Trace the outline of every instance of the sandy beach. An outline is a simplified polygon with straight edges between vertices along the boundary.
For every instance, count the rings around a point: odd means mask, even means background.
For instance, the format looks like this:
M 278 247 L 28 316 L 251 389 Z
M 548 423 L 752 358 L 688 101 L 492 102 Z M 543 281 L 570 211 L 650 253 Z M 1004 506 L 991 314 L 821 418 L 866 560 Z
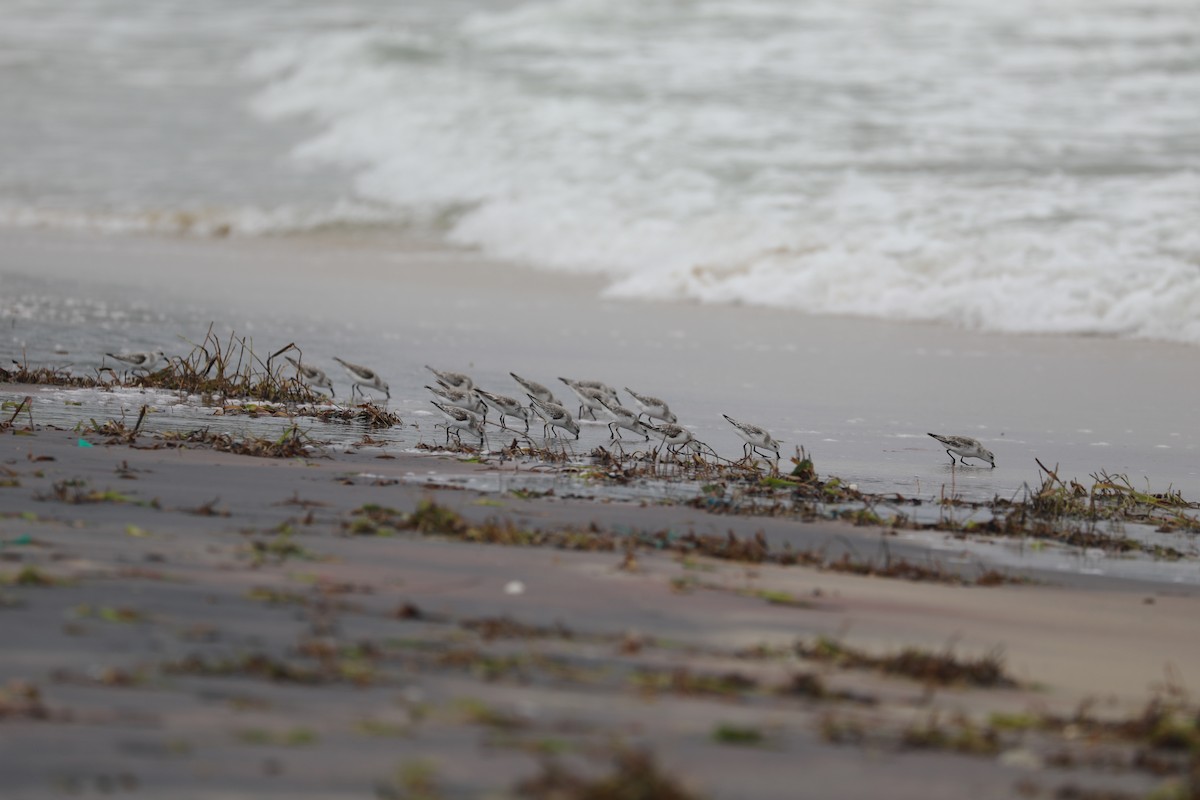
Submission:
M 69 4 L 17 0 L 0 25 L 0 676 L 0 798 L 114 797 L 603 800 L 794 798 L 1200 800 L 1200 315 L 1200 167 L 1195 0 L 951 2 L 792 0 L 340 0 L 110 0 Z M 513 398 L 479 424 L 433 405 L 439 370 L 468 374 L 477 389 Z M 561 438 L 524 413 L 518 375 L 550 387 L 579 424 Z M 633 406 L 637 393 L 665 399 L 679 428 L 640 428 L 611 399 Z M 604 403 L 566 388 L 580 379 L 613 387 Z M 975 455 L 966 464 L 941 446 L 947 434 Z
M 916 744 L 912 732 L 930 724 L 981 739 L 990 722 L 1086 712 L 1101 718 L 1135 717 L 1162 685 L 1193 686 L 1200 680 L 1200 642 L 1192 635 L 1200 598 L 1196 589 L 1032 572 L 1008 574 L 1034 582 L 995 586 L 944 585 L 638 550 L 628 557 L 619 541 L 637 532 L 716 533 L 815 544 L 836 540 L 869 553 L 881 532 L 845 524 L 712 516 L 686 509 L 431 489 L 416 478 L 434 462 L 448 473 L 488 468 L 428 457 L 359 455 L 278 461 L 195 450 L 153 449 L 153 444 L 82 447 L 71 432 L 45 431 L 3 438 L 3 661 L 6 794 L 17 799 L 115 792 L 182 797 L 542 796 L 515 788 L 551 756 L 585 775 L 604 774 L 611 752 L 649 746 L 664 771 L 697 797 L 961 797 L 965 787 L 980 797 L 1065 796 L 1064 791 L 1108 791 L 1107 796 L 1141 796 L 1162 779 L 1131 766 L 1141 747 L 1096 734 L 1001 728 L 999 741 L 963 755 L 950 745 Z M 472 544 L 448 535 L 355 527 L 365 507 L 413 511 L 428 500 L 478 526 L 491 519 L 531 531 L 594 530 L 617 534 L 614 552 Z M 798 655 L 793 647 L 823 638 L 864 653 L 951 652 L 964 661 L 996 655 L 1005 677 L 1000 685 L 940 684 Z M 426 778 L 434 788 L 422 796 L 412 787 Z
M 1193 350 L 1175 345 L 1095 339 L 1003 338 L 939 328 L 738 309 L 595 301 L 589 280 L 504 271 L 470 253 L 408 244 L 395 250 L 334 236 L 242 241 L 94 237 L 10 231 L 4 234 L 3 278 L 119 306 L 131 298 L 165 312 L 133 326 L 138 336 L 168 338 L 199 318 L 327 357 L 347 351 L 388 375 L 401 425 L 370 446 L 351 425 L 341 446 L 282 461 L 163 446 L 153 433 L 212 412 L 186 403 L 152 414 L 133 447 L 70 429 L 97 416 L 130 420 L 156 395 L 1 386 L 5 400 L 36 399 L 2 436 L 3 715 L 5 795 L 20 799 L 119 791 L 171 797 L 550 797 L 529 782 L 552 760 L 581 780 L 619 773 L 611 759 L 647 747 L 663 775 L 694 797 L 1139 797 L 1186 771 L 1185 756 L 1154 744 L 1155 731 L 1116 735 L 1118 721 L 1143 718 L 1148 702 L 1200 685 L 1195 561 L 1096 561 L 1080 548 L 986 548 L 966 537 L 782 517 L 715 515 L 662 495 L 610 494 L 567 481 L 546 497 L 521 490 L 519 467 L 414 452 L 416 444 L 442 441 L 426 411 L 424 363 L 470 370 L 483 385 L 498 384 L 508 371 L 599 377 L 664 393 L 697 437 L 732 455 L 740 445 L 719 417 L 735 408 L 813 454 L 819 471 L 876 491 L 935 497 L 948 485 L 965 499 L 1012 495 L 1037 478 L 1035 456 L 1079 477 L 1103 468 L 1194 493 Z M 852 559 L 934 565 L 959 582 L 917 581 L 688 554 L 647 541 L 725 536 Z M 75 342 L 64 323 L 15 317 L 9 331 L 31 362 L 98 364 L 94 328 Z M 950 469 L 925 428 L 981 434 L 997 452 L 997 469 Z M 983 683 L 889 672 L 888 659 L 907 652 L 999 669 Z M 516 530 L 576 534 L 576 544 L 511 547 L 463 540 L 510 525 Z M 424 532 L 405 523 L 428 501 L 452 516 Z M 215 417 L 204 424 L 235 435 L 266 434 L 244 417 Z M 606 427 L 585 426 L 579 453 L 605 440 Z M 1000 586 L 971 585 L 990 568 L 1006 578 Z M 1176 386 L 1148 408 L 1147 386 Z

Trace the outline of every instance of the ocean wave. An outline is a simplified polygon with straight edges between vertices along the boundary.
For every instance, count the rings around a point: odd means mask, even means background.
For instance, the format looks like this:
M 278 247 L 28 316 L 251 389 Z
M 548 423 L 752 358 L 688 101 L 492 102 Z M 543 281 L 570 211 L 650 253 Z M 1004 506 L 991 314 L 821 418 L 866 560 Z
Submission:
M 0 172 L 0 224 L 212 236 L 278 234 L 345 225 L 381 225 L 434 233 L 497 258 L 546 269 L 608 276 L 610 297 L 759 305 L 815 313 L 940 322 L 990 331 L 1101 334 L 1200 343 L 1200 148 L 1195 144 L 1200 82 L 1194 0 L 1062 0 L 1055 2 L 839 0 L 564 0 L 498 4 L 349 0 L 335 9 L 316 0 L 276 0 L 268 11 L 225 1 L 197 32 L 187 25 L 194 5 L 174 0 L 159 14 L 138 14 L 142 0 L 122 0 L 125 18 L 82 6 L 42 21 L 42 4 L 23 4 L 28 24 L 7 39 L 30 63 L 68 48 L 36 46 L 36 33 L 70 40 L 104 16 L 97 52 L 58 74 L 87 76 L 96 57 L 134 89 L 67 111 L 113 126 L 95 141 L 47 111 L 46 129 L 67 133 L 28 167 Z M 140 137 L 122 110 L 146 101 L 145 91 L 173 99 L 181 143 L 170 148 Z M 288 155 L 225 107 L 229 80 L 252 86 L 252 111 L 301 143 Z M 119 152 L 123 160 L 86 170 L 59 153 Z M 239 68 L 204 69 L 213 49 L 249 55 Z M 46 204 L 14 202 L 44 183 Z M 209 157 L 257 141 L 242 157 Z M 88 94 L 67 83 L 64 99 Z
M 249 70 L 267 85 L 255 102 L 265 116 L 305 114 L 324 128 L 295 152 L 298 159 L 345 164 L 356 172 L 358 193 L 422 219 L 443 214 L 449 240 L 542 268 L 609 275 L 611 297 L 762 305 L 818 313 L 936 321 L 1002 332 L 1100 333 L 1200 343 L 1200 152 L 1189 142 L 1195 118 L 1182 110 L 1200 107 L 1200 78 L 1184 0 L 1157 0 L 1153 14 L 1134 13 L 1120 2 L 1010 3 L 935 2 L 922 4 L 706 0 L 684 6 L 663 0 L 580 0 L 529 4 L 501 13 L 479 14 L 439 36 L 402 28 L 365 28 L 293 39 L 258 54 Z

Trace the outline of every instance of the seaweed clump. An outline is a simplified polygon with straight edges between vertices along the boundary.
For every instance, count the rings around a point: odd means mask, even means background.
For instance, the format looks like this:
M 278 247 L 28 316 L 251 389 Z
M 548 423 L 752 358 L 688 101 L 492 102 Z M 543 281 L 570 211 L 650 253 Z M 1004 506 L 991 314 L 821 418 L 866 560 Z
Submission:
M 614 756 L 609 774 L 593 778 L 585 777 L 552 760 L 544 761 L 539 775 L 519 782 L 514 789 L 517 796 L 531 800 L 697 800 L 698 796 L 690 791 L 676 778 L 662 771 L 652 754 L 644 750 L 621 749 Z

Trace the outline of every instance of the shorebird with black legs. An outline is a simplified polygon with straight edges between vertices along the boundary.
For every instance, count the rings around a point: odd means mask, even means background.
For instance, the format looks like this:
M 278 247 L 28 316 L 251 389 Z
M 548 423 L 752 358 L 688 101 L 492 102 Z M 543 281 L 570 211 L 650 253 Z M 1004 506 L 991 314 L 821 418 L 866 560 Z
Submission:
M 361 389 L 365 388 L 383 392 L 388 399 L 390 399 L 390 391 L 389 387 L 374 370 L 364 366 L 345 361 L 337 357 L 333 358 L 344 368 L 352 380 L 352 390 L 351 399 L 356 392 L 365 395 Z
M 550 428 L 560 428 L 572 432 L 577 440 L 580 435 L 580 429 L 577 423 L 566 408 L 560 405 L 541 401 L 531 395 L 527 395 L 530 399 L 535 411 L 544 420 L 544 436 L 548 437 Z
M 285 356 L 286 360 L 293 364 L 298 371 L 300 375 L 310 387 L 327 388 L 330 392 L 331 398 L 336 396 L 332 382 L 329 378 L 325 371 L 318 368 L 303 364 L 289 356 Z
M 443 385 L 425 385 L 425 387 L 445 404 L 466 410 L 481 416 L 486 422 L 486 415 L 487 407 L 480 398 L 475 395 L 474 391 L 463 391 Z
M 595 412 L 603 409 L 603 401 L 608 401 L 619 405 L 620 401 L 614 390 L 599 381 L 576 381 L 571 379 L 560 377 L 559 380 L 565 383 L 580 400 L 579 415 L 582 419 L 585 407 L 593 420 L 597 419 Z
M 530 410 L 519 401 L 514 398 L 486 391 L 478 388 L 473 391 L 481 400 L 500 414 L 500 427 L 505 427 L 506 416 L 513 416 L 525 422 L 525 432 L 528 433 L 530 421 Z
M 522 377 L 510 371 L 511 376 L 525 391 L 525 393 L 542 401 L 561 405 L 550 390 L 545 386 L 537 382 Z
M 146 352 L 137 352 L 121 354 L 110 353 L 106 353 L 106 355 L 116 360 L 129 364 L 134 368 L 144 370 L 149 372 L 162 360 L 166 359 L 165 353 L 161 350 Z
M 735 427 L 736 432 L 745 443 L 744 448 L 744 457 L 749 458 L 751 452 L 767 457 L 765 453 L 760 453 L 758 447 L 774 451 L 776 464 L 780 460 L 779 442 L 772 437 L 767 431 L 758 426 L 736 420 L 728 415 L 723 414 L 724 418 Z
M 483 424 L 480 418 L 471 412 L 461 408 L 433 401 L 429 401 L 441 411 L 445 418 L 444 426 L 447 434 L 446 442 L 449 446 L 449 438 L 452 428 L 456 431 L 456 436 L 461 441 L 458 432 L 464 430 L 472 432 L 478 435 L 480 439 L 480 446 L 484 446 L 485 438 Z
M 651 431 L 663 437 L 663 446 L 675 455 L 685 446 L 698 450 L 700 446 L 690 431 L 676 424 L 666 424 L 655 426 L 649 426 Z
M 632 397 L 639 410 L 639 418 L 643 413 L 649 419 L 658 419 L 668 423 L 677 423 L 677 417 L 668 407 L 666 402 L 656 397 L 640 394 L 625 386 L 625 391 Z
M 644 436 L 644 440 L 648 441 L 651 428 L 639 420 L 638 415 L 631 410 L 617 404 L 601 400 L 602 405 L 615 418 L 608 425 L 612 438 L 617 440 L 621 440 L 619 429 L 626 429 Z
M 426 369 L 432 372 L 437 378 L 438 382 L 448 387 L 462 391 L 471 391 L 474 387 L 474 383 L 470 377 L 462 373 L 438 370 L 426 364 Z
M 930 433 L 926 434 L 938 441 L 945 446 L 947 454 L 951 457 L 951 464 L 955 464 L 955 454 L 957 454 L 962 464 L 966 465 L 965 458 L 975 458 L 989 462 L 992 468 L 995 468 L 994 454 L 982 446 L 980 442 L 970 437 L 954 435 L 941 435 Z

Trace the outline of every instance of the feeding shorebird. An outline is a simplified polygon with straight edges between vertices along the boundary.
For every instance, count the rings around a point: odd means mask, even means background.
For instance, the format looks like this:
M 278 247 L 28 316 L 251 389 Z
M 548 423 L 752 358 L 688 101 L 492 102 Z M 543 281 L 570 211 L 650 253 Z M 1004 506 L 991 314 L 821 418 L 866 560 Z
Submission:
M 481 400 L 472 392 L 459 390 L 443 385 L 434 386 L 425 385 L 426 389 L 442 400 L 445 404 L 466 410 L 481 416 L 486 420 L 486 414 L 487 408 Z
M 766 453 L 759 453 L 758 448 L 760 447 L 774 451 L 776 461 L 780 460 L 779 443 L 769 433 L 760 427 L 751 424 L 740 422 L 723 413 L 724 418 L 735 427 L 737 433 L 744 441 L 744 455 L 748 458 L 751 451 L 765 457 Z
M 579 414 L 581 418 L 586 407 L 592 419 L 596 419 L 595 412 L 603 408 L 602 398 L 619 405 L 619 398 L 614 390 L 599 381 L 578 381 L 566 378 L 560 376 L 559 380 L 565 383 L 579 399 L 581 404 Z
M 323 370 L 303 364 L 289 356 L 285 356 L 286 360 L 293 364 L 307 383 L 311 386 L 320 387 L 329 389 L 332 397 L 336 396 L 332 382 Z
M 548 403 L 540 400 L 528 394 L 535 411 L 544 419 L 544 435 L 548 435 L 549 428 L 553 427 L 560 428 L 573 432 L 577 440 L 580 435 L 580 428 L 567 409 L 557 403 Z
M 613 438 L 620 440 L 619 429 L 623 428 L 644 436 L 644 440 L 649 440 L 650 427 L 640 421 L 638 415 L 631 410 L 617 404 L 601 400 L 602 405 L 615 418 L 608 425 Z
M 106 355 L 112 358 L 129 364 L 138 369 L 143 369 L 148 371 L 161 360 L 166 359 L 165 353 L 160 350 L 146 352 L 139 352 L 122 354 L 106 353 Z
M 654 432 L 663 436 L 663 443 L 672 453 L 676 453 L 685 445 L 699 450 L 699 444 L 689 430 L 676 424 L 664 424 L 659 426 L 647 426 Z
M 364 387 L 384 392 L 390 400 L 390 390 L 388 384 L 382 380 L 375 371 L 367 367 L 345 361 L 337 357 L 333 359 L 342 365 L 352 380 L 352 399 L 355 392 L 363 393 L 360 387 Z
M 630 394 L 639 409 L 639 418 L 643 413 L 649 418 L 656 418 L 668 423 L 677 423 L 677 416 L 668 409 L 667 403 L 656 397 L 640 394 L 625 386 L 625 391 Z
M 612 397 L 614 400 L 618 400 L 617 391 L 601 381 L 587 380 L 577 380 L 559 377 L 559 379 L 565 383 L 573 389 L 577 387 L 582 388 L 594 389 Z
M 995 468 L 994 454 L 982 446 L 980 442 L 970 437 L 954 435 L 942 435 L 927 433 L 946 447 L 946 452 L 951 458 L 951 464 L 955 463 L 954 454 L 958 454 L 962 463 L 965 465 L 965 458 L 976 458 L 987 461 L 991 464 L 991 468 Z
M 525 432 L 528 433 L 530 420 L 530 410 L 514 398 L 489 392 L 481 389 L 476 388 L 474 391 L 482 401 L 496 410 L 500 415 L 500 425 L 504 428 L 506 416 L 513 416 L 523 420 L 525 424 Z
M 515 373 L 511 372 L 509 373 L 517 383 L 530 395 L 544 402 L 559 404 L 559 402 L 548 388 L 537 382 L 523 378 Z
M 480 418 L 468 410 L 434 401 L 429 401 L 441 411 L 446 420 L 444 424 L 447 435 L 446 441 L 448 446 L 451 429 L 460 430 L 466 430 L 477 434 L 480 438 L 480 445 L 483 446 L 485 439 L 483 424 Z M 456 431 L 456 437 L 460 436 Z
M 462 373 L 438 370 L 426 364 L 426 369 L 430 370 L 437 378 L 439 382 L 451 388 L 463 391 L 471 391 L 474 387 L 474 383 L 470 377 Z

